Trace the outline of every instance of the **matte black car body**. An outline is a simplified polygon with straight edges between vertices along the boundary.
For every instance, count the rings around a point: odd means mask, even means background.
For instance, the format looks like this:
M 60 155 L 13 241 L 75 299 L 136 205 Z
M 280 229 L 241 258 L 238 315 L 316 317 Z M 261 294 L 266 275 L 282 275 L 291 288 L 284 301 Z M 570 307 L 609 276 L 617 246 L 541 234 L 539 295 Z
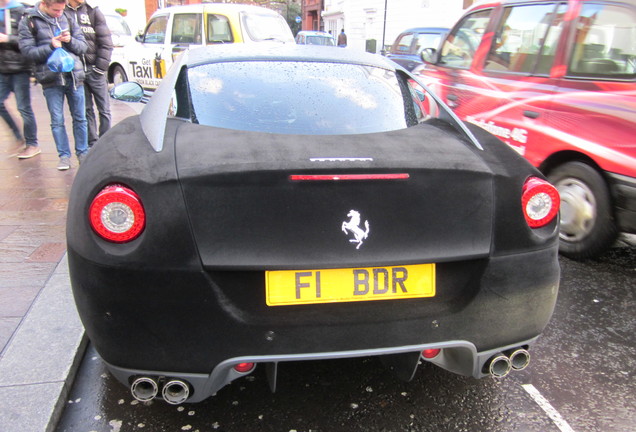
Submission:
M 438 115 L 409 121 L 412 125 L 382 132 L 329 134 L 321 129 L 329 121 L 322 111 L 351 103 L 379 109 L 369 97 L 386 86 L 373 78 L 366 91 L 353 94 L 324 75 L 329 67 L 397 81 L 402 87 L 414 77 L 379 55 L 275 45 L 271 48 L 221 47 L 189 51 L 179 59 L 140 116 L 130 117 L 116 126 L 97 143 L 77 174 L 70 199 L 67 230 L 69 263 L 75 300 L 88 335 L 112 372 L 127 386 L 146 379 L 164 386 L 173 379 L 186 383 L 188 402 L 202 401 L 231 381 L 252 371 L 234 367 L 246 363 L 265 364 L 274 387 L 278 363 L 288 361 L 377 355 L 403 378 L 412 378 L 424 349 L 441 349 L 440 354 L 427 360 L 453 372 L 476 377 L 486 376 L 485 365 L 499 352 L 529 347 L 547 325 L 555 305 L 559 281 L 556 219 L 540 229 L 530 229 L 524 219 L 520 196 L 525 181 L 542 175 L 502 142 L 477 127 L 465 126 L 440 105 Z M 275 270 L 324 269 L 413 265 L 435 262 L 437 294 L 428 298 L 275 306 L 266 305 L 265 272 Z M 211 92 L 204 102 L 212 105 L 233 71 L 252 67 L 254 62 L 266 62 L 270 69 L 289 63 L 316 70 L 316 82 L 301 81 L 301 72 L 280 78 L 289 84 L 246 81 L 241 87 L 243 94 L 258 90 L 262 102 L 271 104 L 268 112 L 250 114 L 242 130 L 200 124 L 214 110 L 213 122 L 226 112 L 197 102 L 199 87 Z M 121 244 L 106 242 L 91 228 L 87 214 L 93 198 L 108 184 L 125 184 L 140 196 L 146 215 L 145 229 L 137 239 Z M 359 210 L 370 224 L 363 244 L 356 244 L 341 230 L 351 209 Z M 275 93 L 317 91 L 324 83 L 338 95 L 303 101 L 288 98 L 291 108 L 276 100 Z M 311 103 L 316 124 L 302 124 L 305 134 L 271 132 L 301 122 L 299 110 Z M 395 180 L 372 179 L 345 181 L 339 175 L 408 173 L 408 177 Z M 229 73 L 226 81 L 217 73 L 205 80 L 194 75 L 217 67 Z M 295 175 L 328 175 L 332 181 L 293 181 Z M 417 108 L 405 98 L 395 94 L 407 117 Z M 341 122 L 334 129 L 367 121 L 338 114 Z M 170 100 L 176 88 L 177 116 L 168 117 Z M 434 95 L 419 96 L 435 104 Z M 227 113 L 238 107 L 227 102 Z M 371 117 L 371 125 L 384 121 Z

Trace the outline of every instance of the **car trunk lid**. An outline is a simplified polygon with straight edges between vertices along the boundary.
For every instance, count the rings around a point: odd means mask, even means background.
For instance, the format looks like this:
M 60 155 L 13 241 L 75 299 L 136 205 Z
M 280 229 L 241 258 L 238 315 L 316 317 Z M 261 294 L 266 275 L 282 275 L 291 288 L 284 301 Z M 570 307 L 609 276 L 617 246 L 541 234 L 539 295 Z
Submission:
M 213 269 L 245 269 L 328 268 L 436 262 L 473 258 L 488 255 L 491 244 L 493 201 L 492 173 L 476 153 L 480 151 L 461 141 L 454 131 L 424 124 L 402 130 L 364 135 L 312 136 L 284 135 L 238 131 L 184 123 L 176 135 L 176 158 L 178 172 L 196 243 L 204 266 Z

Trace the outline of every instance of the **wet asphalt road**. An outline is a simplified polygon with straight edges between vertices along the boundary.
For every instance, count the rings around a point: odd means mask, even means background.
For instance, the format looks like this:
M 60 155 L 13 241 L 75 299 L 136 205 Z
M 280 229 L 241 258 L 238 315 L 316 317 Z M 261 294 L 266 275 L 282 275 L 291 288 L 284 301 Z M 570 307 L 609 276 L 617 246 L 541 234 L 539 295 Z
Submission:
M 93 349 L 89 347 L 57 431 L 81 432 L 174 431 L 298 431 L 526 431 L 530 432 L 573 431 L 636 431 L 636 246 L 616 248 L 602 258 L 582 263 L 561 258 L 562 278 L 558 303 L 551 322 L 538 343 L 531 350 L 532 362 L 526 370 L 512 374 L 501 380 L 460 377 L 425 363 L 419 368 L 413 381 L 406 383 L 399 381 L 386 371 L 376 358 L 287 363 L 280 365 L 277 393 L 271 394 L 262 368 L 250 376 L 236 381 L 202 403 L 172 406 L 160 401 L 140 404 L 132 398 L 129 391 L 108 373 Z

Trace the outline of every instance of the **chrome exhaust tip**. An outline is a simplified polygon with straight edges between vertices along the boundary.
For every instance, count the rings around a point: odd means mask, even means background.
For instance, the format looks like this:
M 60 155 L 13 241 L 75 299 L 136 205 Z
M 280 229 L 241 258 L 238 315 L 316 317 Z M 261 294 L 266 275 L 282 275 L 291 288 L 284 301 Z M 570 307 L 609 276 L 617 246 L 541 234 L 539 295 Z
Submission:
M 157 396 L 158 392 L 158 386 L 156 382 L 152 379 L 147 377 L 140 377 L 133 382 L 131 386 L 131 392 L 133 397 L 137 400 L 141 402 L 145 402 L 149 401 L 153 399 Z
M 488 371 L 492 377 L 498 378 L 502 378 L 509 374 L 512 368 L 511 361 L 507 356 L 501 353 L 492 357 L 488 364 Z
M 188 399 L 190 392 L 189 386 L 186 382 L 179 380 L 172 380 L 165 384 L 162 390 L 162 395 L 165 401 L 170 404 L 175 405 L 180 404 L 184 402 Z
M 530 359 L 530 355 L 528 351 L 524 349 L 520 348 L 521 349 L 514 350 L 510 355 L 510 361 L 512 369 L 519 371 L 525 369 L 529 365 Z

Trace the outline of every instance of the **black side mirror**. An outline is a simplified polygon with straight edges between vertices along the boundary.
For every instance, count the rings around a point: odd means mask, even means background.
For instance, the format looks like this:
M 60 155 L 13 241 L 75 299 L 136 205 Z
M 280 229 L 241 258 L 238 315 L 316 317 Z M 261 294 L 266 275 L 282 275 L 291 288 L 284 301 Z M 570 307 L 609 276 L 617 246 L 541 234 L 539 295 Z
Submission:
M 137 34 L 135 37 L 135 41 L 142 43 L 143 41 L 143 35 L 141 34 Z
M 421 51 L 420 56 L 423 62 L 429 64 L 435 64 L 438 62 L 439 58 L 437 50 L 434 48 L 426 48 Z
M 144 91 L 141 85 L 135 82 L 124 82 L 114 86 L 111 90 L 110 93 L 111 98 L 121 101 L 126 102 L 141 102 L 144 96 Z

